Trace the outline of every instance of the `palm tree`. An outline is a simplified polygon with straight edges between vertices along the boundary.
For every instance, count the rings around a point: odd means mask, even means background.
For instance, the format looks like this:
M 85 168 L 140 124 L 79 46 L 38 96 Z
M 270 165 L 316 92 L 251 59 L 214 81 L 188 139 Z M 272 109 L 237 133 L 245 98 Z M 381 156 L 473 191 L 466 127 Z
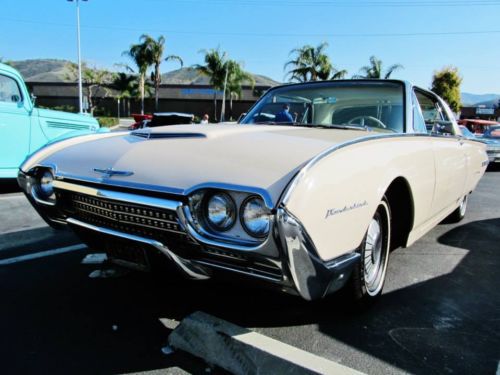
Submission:
M 151 73 L 151 80 L 154 84 L 155 98 L 155 110 L 158 110 L 159 92 L 159 87 L 161 83 L 161 77 L 160 66 L 163 60 L 163 56 L 165 49 L 165 36 L 160 35 L 157 40 L 146 34 L 144 34 L 139 38 L 146 47 L 145 47 L 148 52 L 148 57 L 150 58 L 149 65 L 154 66 L 154 70 Z M 175 55 L 168 55 L 163 61 L 178 61 L 182 69 L 183 64 L 183 60 L 179 56 Z
M 198 64 L 193 67 L 197 70 L 197 72 L 208 77 L 210 84 L 214 90 L 214 119 L 217 120 L 217 91 L 223 90 L 226 77 L 227 63 L 226 53 L 217 48 L 218 49 L 203 50 L 199 52 L 205 53 L 204 59 L 205 65 L 200 65 Z
M 116 96 L 118 103 L 118 118 L 120 113 L 120 101 L 124 101 L 123 102 L 124 109 L 127 116 L 130 114 L 128 105 L 127 100 L 134 96 L 134 83 L 137 79 L 133 75 L 121 72 L 115 74 L 111 87 L 119 93 Z
M 324 42 L 317 46 L 305 45 L 302 47 L 293 49 L 290 53 L 290 55 L 295 55 L 293 59 L 284 64 L 284 70 L 290 69 L 285 76 L 288 76 L 290 81 L 295 81 L 302 82 L 322 80 L 338 79 L 342 78 L 347 74 L 347 70 L 338 70 L 334 68 L 330 58 L 326 55 L 325 50 L 328 46 L 328 43 Z
M 227 66 L 228 64 L 228 72 L 227 89 L 230 102 L 230 112 L 231 118 L 233 111 L 233 98 L 241 98 L 242 90 L 242 85 L 245 83 L 251 84 L 252 90 L 255 85 L 255 80 L 253 76 L 249 73 L 243 70 L 243 68 L 241 64 L 233 60 L 229 60 Z
M 139 81 L 139 88 L 141 100 L 141 114 L 144 114 L 144 104 L 145 88 L 146 74 L 152 60 L 150 51 L 145 43 L 141 43 L 137 44 L 133 44 L 128 51 L 125 51 L 121 54 L 127 56 L 133 61 L 137 68 Z
M 355 78 L 380 79 L 388 79 L 396 70 L 403 69 L 403 66 L 400 64 L 395 64 L 391 66 L 383 73 L 383 64 L 381 60 L 376 58 L 375 56 L 370 56 L 370 65 L 364 66 L 359 70 L 364 74 L 352 76 Z

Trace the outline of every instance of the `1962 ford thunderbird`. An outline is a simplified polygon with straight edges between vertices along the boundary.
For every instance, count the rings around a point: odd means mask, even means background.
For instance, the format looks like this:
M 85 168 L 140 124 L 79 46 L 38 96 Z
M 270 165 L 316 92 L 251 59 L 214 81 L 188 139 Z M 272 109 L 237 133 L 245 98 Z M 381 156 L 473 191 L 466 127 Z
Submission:
M 191 279 L 206 279 L 222 273 L 266 283 L 309 300 L 321 298 L 346 286 L 360 302 L 371 302 L 382 293 L 390 251 L 397 247 L 410 245 L 444 219 L 459 220 L 465 216 L 468 197 L 484 173 L 488 160 L 483 143 L 462 137 L 450 109 L 438 96 L 401 80 L 346 80 L 281 86 L 269 90 L 251 109 L 239 124 L 167 126 L 123 133 L 84 136 L 50 145 L 36 153 L 21 166 L 18 179 L 29 200 L 47 222 L 55 227 L 68 225 L 92 248 L 105 249 L 111 262 L 141 270 L 150 270 L 167 258 Z

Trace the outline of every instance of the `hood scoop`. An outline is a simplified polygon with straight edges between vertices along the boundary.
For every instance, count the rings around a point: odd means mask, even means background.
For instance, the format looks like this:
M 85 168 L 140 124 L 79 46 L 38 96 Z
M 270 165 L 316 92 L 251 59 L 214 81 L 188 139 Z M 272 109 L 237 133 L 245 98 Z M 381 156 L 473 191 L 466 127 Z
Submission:
M 158 139 L 179 138 L 206 138 L 206 135 L 201 133 L 179 132 L 162 132 L 140 131 L 131 132 L 131 135 L 147 139 Z

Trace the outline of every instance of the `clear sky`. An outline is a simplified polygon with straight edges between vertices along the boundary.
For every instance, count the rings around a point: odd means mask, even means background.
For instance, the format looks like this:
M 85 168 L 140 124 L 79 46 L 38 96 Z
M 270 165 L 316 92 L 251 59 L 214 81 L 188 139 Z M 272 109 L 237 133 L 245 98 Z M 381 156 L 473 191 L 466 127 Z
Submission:
M 167 39 L 167 54 L 181 55 L 186 66 L 202 62 L 201 50 L 220 46 L 230 57 L 243 63 L 248 71 L 268 76 L 281 82 L 284 78 L 283 64 L 287 61 L 291 49 L 306 44 L 316 45 L 323 41 L 329 42 L 329 54 L 335 66 L 349 71 L 349 76 L 358 73 L 360 67 L 367 64 L 370 56 L 375 55 L 388 66 L 398 62 L 406 67 L 392 77 L 406 79 L 424 87 L 429 87 L 433 71 L 448 65 L 458 66 L 463 78 L 462 91 L 480 94 L 489 93 L 500 93 L 500 0 L 213 0 L 91 0 L 81 3 L 82 47 L 83 59 L 98 67 L 113 68 L 113 64 L 128 62 L 121 54 L 145 32 L 155 37 L 163 33 Z M 76 60 L 76 26 L 75 3 L 64 0 L 2 0 L 0 16 L 0 57 L 11 60 L 42 58 L 55 58 Z M 174 61 L 161 65 L 164 72 L 178 68 Z

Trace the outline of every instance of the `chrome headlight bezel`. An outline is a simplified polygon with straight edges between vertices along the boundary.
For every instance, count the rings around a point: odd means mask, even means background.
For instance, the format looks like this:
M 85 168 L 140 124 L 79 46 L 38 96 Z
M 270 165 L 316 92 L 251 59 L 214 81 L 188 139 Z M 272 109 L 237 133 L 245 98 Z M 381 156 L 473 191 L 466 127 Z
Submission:
M 33 177 L 32 189 L 32 195 L 36 195 L 34 197 L 38 202 L 53 205 L 56 200 L 56 196 L 53 184 L 55 179 L 54 172 L 49 168 L 39 168 Z
M 267 208 L 264 201 L 261 196 L 255 195 L 250 195 L 243 201 L 240 207 L 240 213 L 239 213 L 241 225 L 246 232 L 253 237 L 258 238 L 264 238 L 269 235 L 271 224 L 271 218 Z M 257 211 L 260 211 L 259 215 L 259 219 L 264 219 L 258 226 L 263 229 L 253 228 L 246 217 L 248 210 L 253 209 L 247 206 L 252 203 L 258 203 Z
M 257 197 L 263 201 L 267 202 L 263 196 L 253 191 L 248 191 L 236 189 L 225 189 L 218 187 L 210 187 L 193 190 L 188 197 L 188 203 L 183 209 L 185 218 L 187 219 L 188 230 L 192 229 L 199 237 L 198 240 L 204 238 L 210 241 L 218 241 L 221 243 L 231 243 L 250 248 L 257 246 L 265 242 L 272 230 L 273 221 L 272 214 L 272 209 L 266 204 L 264 205 L 270 221 L 269 226 L 269 231 L 266 233 L 253 233 L 251 229 L 247 230 L 242 222 L 241 215 L 241 209 L 243 202 Z M 228 229 L 217 227 L 216 223 L 210 223 L 207 217 L 207 202 L 215 195 L 221 194 L 232 199 L 235 209 L 235 220 Z
M 203 218 L 211 229 L 217 232 L 226 232 L 232 228 L 235 224 L 237 220 L 237 208 L 236 204 L 234 200 L 228 193 L 222 192 L 213 192 L 205 195 L 203 205 Z M 219 199 L 219 203 L 225 202 L 224 206 L 226 210 L 225 216 L 219 224 L 211 218 L 211 209 L 212 209 L 211 205 L 215 199 Z

